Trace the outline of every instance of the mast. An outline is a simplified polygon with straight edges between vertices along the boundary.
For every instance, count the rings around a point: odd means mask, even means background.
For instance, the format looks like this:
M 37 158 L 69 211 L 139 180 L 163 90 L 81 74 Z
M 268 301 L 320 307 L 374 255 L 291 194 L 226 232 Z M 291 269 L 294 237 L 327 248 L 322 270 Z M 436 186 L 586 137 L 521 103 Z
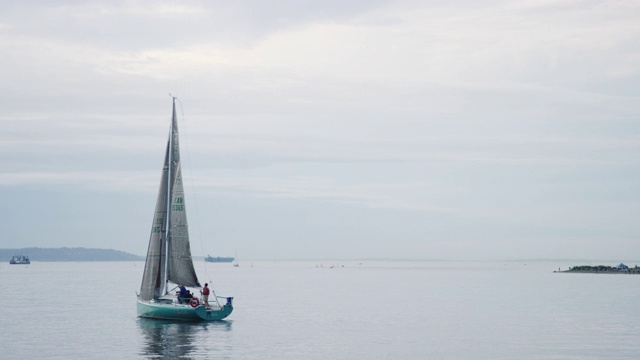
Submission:
M 165 253 L 164 276 L 165 281 L 163 287 L 163 293 L 166 295 L 168 291 L 169 257 L 170 240 L 171 210 L 172 195 L 173 183 L 172 179 L 173 157 L 174 124 L 176 119 L 175 104 L 176 97 L 172 97 L 173 101 L 172 121 L 171 122 L 169 142 L 168 166 L 167 187 L 166 215 L 165 234 Z

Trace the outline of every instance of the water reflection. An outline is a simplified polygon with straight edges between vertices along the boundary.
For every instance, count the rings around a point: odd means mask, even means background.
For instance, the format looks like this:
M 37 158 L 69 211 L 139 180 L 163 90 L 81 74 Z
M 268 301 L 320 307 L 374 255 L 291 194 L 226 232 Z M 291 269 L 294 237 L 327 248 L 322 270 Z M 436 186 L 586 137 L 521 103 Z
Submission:
M 211 344 L 207 339 L 212 336 L 217 335 L 221 333 L 228 332 L 232 329 L 232 323 L 228 321 L 204 322 L 196 323 L 159 320 L 142 318 L 138 318 L 137 322 L 143 339 L 140 355 L 153 359 L 170 359 L 181 358 L 186 359 L 206 357 L 207 351 L 214 350 L 210 348 Z

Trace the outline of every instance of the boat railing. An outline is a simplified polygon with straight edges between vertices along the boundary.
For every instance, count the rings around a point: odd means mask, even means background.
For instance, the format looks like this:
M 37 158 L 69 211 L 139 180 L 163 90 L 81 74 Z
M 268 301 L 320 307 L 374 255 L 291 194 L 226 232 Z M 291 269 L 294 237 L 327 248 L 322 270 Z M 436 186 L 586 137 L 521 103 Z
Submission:
M 231 307 L 233 307 L 233 297 L 230 297 L 216 296 L 217 299 L 226 299 L 226 304 L 224 305 L 227 305 Z

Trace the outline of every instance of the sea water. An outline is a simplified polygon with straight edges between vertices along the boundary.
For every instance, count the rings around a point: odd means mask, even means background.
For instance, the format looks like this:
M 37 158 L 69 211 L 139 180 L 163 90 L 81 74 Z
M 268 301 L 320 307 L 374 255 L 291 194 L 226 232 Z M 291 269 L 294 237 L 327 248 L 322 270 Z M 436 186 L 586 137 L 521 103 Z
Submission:
M 579 265 L 548 262 L 450 262 L 364 261 L 245 261 L 237 268 L 227 264 L 196 264 L 201 282 L 210 282 L 219 296 L 234 296 L 235 310 L 226 321 L 207 323 L 184 323 L 136 318 L 136 295 L 144 266 L 143 262 L 34 262 L 27 266 L 0 264 L 0 359 L 173 359 L 177 358 L 192 359 L 637 359 L 640 355 L 640 275 L 572 274 L 553 273 L 560 266 Z

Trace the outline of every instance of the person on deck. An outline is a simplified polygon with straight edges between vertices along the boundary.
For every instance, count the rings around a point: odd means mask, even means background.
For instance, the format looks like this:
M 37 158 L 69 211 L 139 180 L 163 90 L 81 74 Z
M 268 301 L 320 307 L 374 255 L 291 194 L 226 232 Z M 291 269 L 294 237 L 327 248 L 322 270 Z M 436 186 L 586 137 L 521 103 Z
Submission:
M 182 303 L 182 299 L 187 297 L 187 292 L 186 288 L 182 285 L 179 286 L 179 290 L 178 297 L 179 303 Z
M 208 283 L 205 283 L 203 290 L 202 288 L 203 300 L 206 307 L 210 307 L 208 300 L 210 292 L 210 290 L 208 287 Z

